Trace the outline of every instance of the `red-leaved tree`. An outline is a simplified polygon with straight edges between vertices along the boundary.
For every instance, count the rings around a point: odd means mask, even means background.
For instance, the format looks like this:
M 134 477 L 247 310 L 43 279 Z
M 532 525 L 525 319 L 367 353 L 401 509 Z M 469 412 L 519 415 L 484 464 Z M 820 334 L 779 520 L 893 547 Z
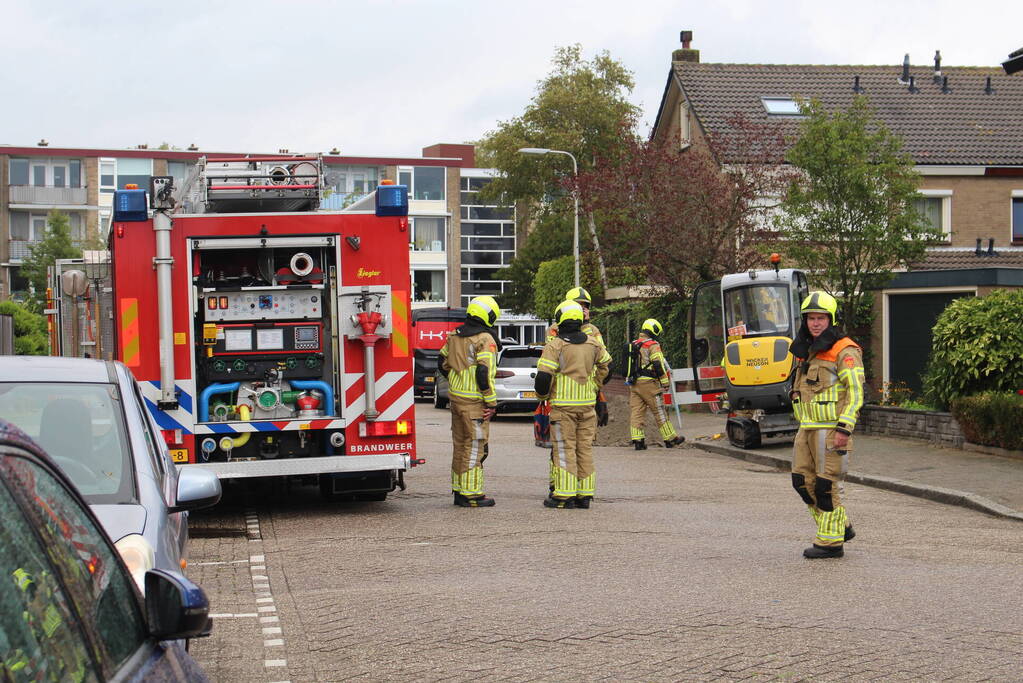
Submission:
M 629 139 L 617 158 L 599 160 L 592 170 L 580 174 L 577 182 L 583 209 L 596 217 L 603 256 L 609 268 L 632 273 L 645 271 L 645 281 L 627 283 L 660 285 L 685 298 L 696 283 L 766 265 L 764 256 L 778 240 L 770 219 L 793 173 L 783 164 L 786 142 L 778 125 L 754 122 L 738 115 L 729 118 L 726 133 L 681 151 L 634 138 L 623 125 L 623 135 Z

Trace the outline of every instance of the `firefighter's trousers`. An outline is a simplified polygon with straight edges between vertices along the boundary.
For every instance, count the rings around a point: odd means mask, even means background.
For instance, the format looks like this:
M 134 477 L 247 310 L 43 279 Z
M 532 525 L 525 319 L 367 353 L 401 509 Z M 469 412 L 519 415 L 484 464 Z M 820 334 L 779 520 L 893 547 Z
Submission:
M 820 546 L 840 546 L 844 543 L 845 528 L 849 525 L 842 499 L 844 477 L 848 469 L 848 459 L 852 449 L 852 437 L 842 453 L 834 449 L 835 430 L 831 429 L 808 429 L 800 428 L 795 438 L 792 472 L 793 487 L 807 505 L 817 525 L 817 531 L 814 543 Z
M 480 399 L 471 399 L 450 395 L 449 402 L 451 416 L 452 446 L 452 491 L 468 498 L 477 498 L 483 496 L 484 477 L 482 464 L 488 453 L 489 422 L 483 419 L 484 402 Z
M 645 439 L 645 416 L 648 409 L 653 413 L 663 440 L 668 441 L 678 436 L 669 418 L 663 402 L 660 384 L 656 379 L 648 378 L 640 378 L 630 388 L 630 436 L 633 441 Z
M 593 497 L 595 492 L 595 471 L 593 457 L 593 442 L 596 434 L 597 424 L 596 413 L 593 404 L 584 406 L 553 406 L 550 415 L 552 449 L 551 462 L 551 477 L 554 488 L 552 494 L 554 498 L 567 499 L 578 497 Z

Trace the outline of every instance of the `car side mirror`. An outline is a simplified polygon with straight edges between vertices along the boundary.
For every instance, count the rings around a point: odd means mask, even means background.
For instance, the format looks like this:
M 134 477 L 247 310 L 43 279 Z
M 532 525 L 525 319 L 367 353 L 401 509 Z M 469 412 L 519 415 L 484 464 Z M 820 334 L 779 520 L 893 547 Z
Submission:
M 161 640 L 173 640 L 198 637 L 209 634 L 209 602 L 203 590 L 181 574 L 153 568 L 145 573 L 145 606 L 150 635 Z
M 201 509 L 215 505 L 221 499 L 222 489 L 219 479 L 212 472 L 196 467 L 179 468 L 176 502 L 168 511 L 177 512 Z
M 693 363 L 694 366 L 699 364 L 706 360 L 709 354 L 709 342 L 707 338 L 693 339 L 692 349 Z

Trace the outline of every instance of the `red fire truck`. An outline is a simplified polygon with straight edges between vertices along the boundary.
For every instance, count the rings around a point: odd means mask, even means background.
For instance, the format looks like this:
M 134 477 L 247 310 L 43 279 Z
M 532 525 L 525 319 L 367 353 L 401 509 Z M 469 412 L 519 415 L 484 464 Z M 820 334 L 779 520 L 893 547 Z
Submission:
M 404 488 L 404 472 L 417 464 L 414 433 L 413 364 L 409 340 L 409 272 L 407 187 L 387 184 L 343 211 L 319 211 L 323 187 L 321 158 L 314 157 L 202 158 L 180 189 L 170 177 L 152 177 L 149 189 L 117 190 L 110 238 L 117 357 L 134 371 L 152 413 L 179 466 L 208 468 L 222 478 L 317 476 L 323 492 L 381 500 L 396 487 Z
M 434 307 L 414 310 L 412 314 L 412 341 L 414 360 L 414 392 L 416 397 L 433 397 L 435 377 L 439 352 L 447 339 L 448 333 L 465 322 L 466 308 L 455 308 Z

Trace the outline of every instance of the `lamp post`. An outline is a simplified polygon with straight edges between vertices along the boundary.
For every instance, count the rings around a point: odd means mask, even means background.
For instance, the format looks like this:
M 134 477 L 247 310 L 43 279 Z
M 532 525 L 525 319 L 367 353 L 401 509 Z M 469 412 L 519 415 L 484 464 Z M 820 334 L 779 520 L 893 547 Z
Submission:
M 580 287 L 580 281 L 579 240 L 579 204 L 578 189 L 573 189 L 574 207 L 574 224 L 573 247 L 574 269 L 574 287 Z M 571 158 L 573 166 L 573 178 L 577 180 L 578 172 L 577 161 L 573 154 L 566 151 L 541 148 L 530 148 L 520 148 L 518 152 L 524 154 L 538 155 L 555 154 L 562 154 Z

